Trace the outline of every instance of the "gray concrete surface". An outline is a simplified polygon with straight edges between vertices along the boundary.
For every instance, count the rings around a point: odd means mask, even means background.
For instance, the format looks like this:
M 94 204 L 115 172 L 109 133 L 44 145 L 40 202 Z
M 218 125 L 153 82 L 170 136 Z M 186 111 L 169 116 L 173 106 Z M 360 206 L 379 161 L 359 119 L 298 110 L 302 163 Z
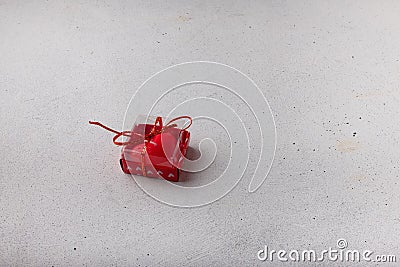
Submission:
M 0 216 L 0 266 L 292 266 L 293 262 L 260 262 L 256 253 L 266 245 L 273 250 L 310 249 L 321 250 L 335 247 L 339 238 L 347 239 L 349 249 L 372 250 L 377 254 L 400 254 L 399 114 L 400 84 L 400 3 L 396 1 L 249 1 L 237 2 L 127 1 L 1 1 L 0 6 L 0 127 L 1 143 Z M 118 164 L 119 148 L 112 145 L 110 135 L 87 124 L 87 120 L 99 120 L 115 128 L 120 128 L 128 101 L 138 86 L 151 75 L 168 66 L 192 60 L 208 60 L 228 64 L 248 74 L 259 86 L 269 101 L 276 120 L 278 139 L 276 156 L 269 178 L 255 194 L 247 193 L 248 178 L 255 165 L 253 160 L 243 180 L 229 195 L 214 204 L 199 208 L 181 209 L 167 206 L 144 194 L 131 178 L 120 171 Z M 221 162 L 202 179 L 209 179 L 224 166 L 224 153 L 220 154 Z M 354 263 L 325 261 L 322 266 L 350 266 Z

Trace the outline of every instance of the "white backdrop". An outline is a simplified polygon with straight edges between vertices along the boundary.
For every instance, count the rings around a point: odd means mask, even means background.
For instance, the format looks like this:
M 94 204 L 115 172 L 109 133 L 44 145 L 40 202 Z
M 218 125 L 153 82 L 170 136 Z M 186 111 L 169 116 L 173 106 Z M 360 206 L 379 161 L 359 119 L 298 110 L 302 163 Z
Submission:
M 399 122 L 400 40 L 400 3 L 396 1 L 246 1 L 212 3 L 171 1 L 78 1 L 0 1 L 0 131 L 1 139 L 0 216 L 0 265 L 57 266 L 110 266 L 266 266 L 272 264 L 257 260 L 257 252 L 266 245 L 272 249 L 327 249 L 335 246 L 339 238 L 347 239 L 349 249 L 372 250 L 377 254 L 400 254 Z M 243 179 L 233 191 L 220 201 L 201 208 L 179 209 L 162 204 L 143 193 L 131 178 L 120 171 L 118 162 L 120 150 L 112 144 L 110 134 L 87 124 L 88 120 L 98 120 L 117 129 L 121 127 L 125 110 L 134 91 L 151 75 L 171 65 L 192 60 L 210 60 L 230 65 L 250 76 L 258 85 L 271 105 L 277 128 L 277 151 L 270 175 L 254 195 L 247 192 L 248 182 L 257 162 L 251 161 Z M 192 176 L 192 184 L 200 184 L 225 168 L 223 147 L 217 157 L 217 162 L 208 172 Z M 218 144 L 225 145 L 218 132 L 205 127 L 193 134 L 193 144 L 211 132 Z M 349 263 L 326 262 L 322 265 L 353 265 Z M 272 265 L 290 266 L 292 264 L 276 262 Z M 205 87 L 211 97 L 214 89 Z

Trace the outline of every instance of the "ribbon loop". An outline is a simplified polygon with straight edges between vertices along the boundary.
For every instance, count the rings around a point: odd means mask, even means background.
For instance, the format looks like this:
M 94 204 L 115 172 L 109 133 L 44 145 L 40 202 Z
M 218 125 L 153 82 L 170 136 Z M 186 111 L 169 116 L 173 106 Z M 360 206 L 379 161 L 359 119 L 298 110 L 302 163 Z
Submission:
M 180 116 L 178 117 L 177 117 L 173 119 L 170 120 L 166 125 L 166 126 L 171 125 L 171 123 L 181 119 L 188 119 L 189 121 L 188 127 L 187 125 L 186 127 L 181 129 L 183 131 L 188 129 L 192 124 L 192 118 L 189 116 Z
M 181 116 L 170 120 L 165 126 L 163 126 L 162 117 L 157 117 L 155 121 L 154 125 L 150 133 L 145 135 L 137 134 L 138 136 L 143 138 L 143 140 L 145 143 L 151 140 L 152 137 L 165 131 L 166 129 L 177 126 L 178 125 L 174 124 L 171 123 L 181 119 L 187 119 L 189 120 L 189 124 L 185 127 L 180 130 L 182 131 L 187 130 L 192 124 L 192 118 L 189 116 Z M 131 141 L 123 142 L 117 141 L 121 136 L 130 137 L 132 133 L 129 131 L 122 131 L 120 132 L 106 126 L 99 122 L 91 121 L 89 121 L 89 124 L 91 124 L 99 126 L 111 132 L 115 133 L 115 136 L 113 138 L 113 143 L 118 146 L 121 146 L 126 145 L 132 143 Z

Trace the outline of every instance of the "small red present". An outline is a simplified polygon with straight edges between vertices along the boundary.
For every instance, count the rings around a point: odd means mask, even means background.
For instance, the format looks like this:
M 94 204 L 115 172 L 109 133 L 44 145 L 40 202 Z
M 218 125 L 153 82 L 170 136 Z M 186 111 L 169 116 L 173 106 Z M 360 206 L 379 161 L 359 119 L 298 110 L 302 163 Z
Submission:
M 114 144 L 122 146 L 120 164 L 122 169 L 125 173 L 145 176 L 150 177 L 160 177 L 173 182 L 179 181 L 179 170 L 181 166 L 189 144 L 190 134 L 187 130 L 190 126 L 192 122 L 191 118 L 187 116 L 183 116 L 170 120 L 167 124 L 163 125 L 163 121 L 161 117 L 153 118 L 148 116 L 147 122 L 143 122 L 144 116 L 139 116 L 132 130 L 128 131 L 119 132 L 109 128 L 97 122 L 89 122 L 89 123 L 98 125 L 116 134 L 113 139 Z M 189 119 L 189 124 L 185 127 L 180 127 L 178 121 L 182 119 Z M 125 142 L 120 142 L 116 140 L 121 136 L 125 136 L 129 139 Z

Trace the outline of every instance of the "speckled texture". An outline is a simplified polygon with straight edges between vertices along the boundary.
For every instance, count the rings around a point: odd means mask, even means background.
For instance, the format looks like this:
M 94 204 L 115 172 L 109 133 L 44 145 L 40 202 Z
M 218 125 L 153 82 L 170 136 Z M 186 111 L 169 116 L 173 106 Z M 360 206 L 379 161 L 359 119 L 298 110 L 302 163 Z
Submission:
M 0 2 L 0 117 L 1 121 L 0 238 L 0 265 L 57 266 L 271 266 L 269 262 L 258 262 L 256 252 L 265 245 L 275 249 L 325 249 L 336 244 L 337 238 L 345 238 L 352 249 L 370 249 L 378 253 L 400 255 L 399 123 L 400 41 L 400 3 L 395 1 L 287 1 L 216 3 L 169 1 L 107 1 L 4 1 Z M 193 60 L 209 60 L 228 64 L 248 74 L 259 86 L 271 104 L 277 124 L 278 144 L 276 157 L 269 178 L 255 194 L 247 194 L 248 177 L 254 162 L 243 181 L 225 198 L 209 206 L 191 209 L 172 208 L 155 201 L 142 192 L 130 177 L 121 173 L 117 161 L 120 149 L 111 144 L 110 135 L 88 125 L 87 120 L 96 119 L 118 129 L 122 123 L 124 111 L 133 92 L 150 75 L 173 64 Z

